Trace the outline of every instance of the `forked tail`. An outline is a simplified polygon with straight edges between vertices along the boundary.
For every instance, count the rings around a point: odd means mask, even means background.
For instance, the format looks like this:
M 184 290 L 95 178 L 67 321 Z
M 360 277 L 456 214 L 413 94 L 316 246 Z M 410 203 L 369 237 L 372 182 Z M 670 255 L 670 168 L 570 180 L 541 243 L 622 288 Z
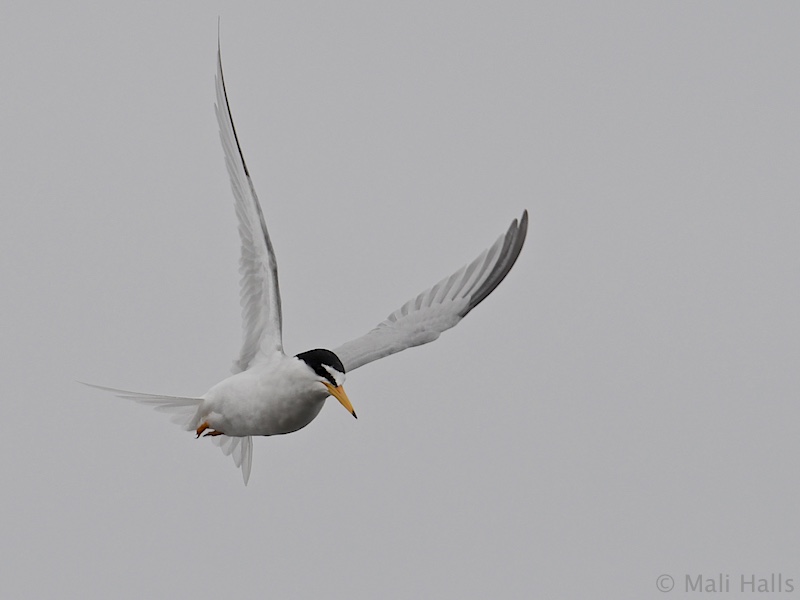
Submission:
M 82 382 L 78 382 L 87 386 L 113 393 L 119 397 L 132 400 L 138 403 L 150 406 L 160 412 L 164 412 L 172 415 L 171 421 L 177 424 L 187 431 L 195 431 L 201 416 L 198 411 L 205 399 L 201 398 L 141 393 Z M 220 435 L 211 438 L 226 456 L 231 455 L 236 466 L 241 469 L 245 485 L 249 482 L 252 463 L 252 437 L 232 437 Z

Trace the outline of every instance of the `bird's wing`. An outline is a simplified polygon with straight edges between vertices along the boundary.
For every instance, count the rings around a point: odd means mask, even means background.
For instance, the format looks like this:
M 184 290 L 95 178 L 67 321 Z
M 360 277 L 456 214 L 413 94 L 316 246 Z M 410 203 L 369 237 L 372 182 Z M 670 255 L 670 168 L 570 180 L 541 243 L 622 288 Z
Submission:
M 363 336 L 348 342 L 334 350 L 348 372 L 376 360 L 411 347 L 428 343 L 438 338 L 441 333 L 454 326 L 497 287 L 513 266 L 522 248 L 527 232 L 528 216 L 525 210 L 519 222 L 515 219 L 505 234 L 472 262 L 409 301 L 391 314 L 375 328 Z
M 235 373 L 246 370 L 253 363 L 276 352 L 282 352 L 282 316 L 276 259 L 263 214 L 241 150 L 230 111 L 222 70 L 221 52 L 218 46 L 218 60 L 216 80 L 216 99 L 215 110 L 227 168 L 235 201 L 235 206 L 241 243 L 240 272 L 240 303 L 242 308 L 243 330 L 243 340 L 240 355 L 231 369 Z

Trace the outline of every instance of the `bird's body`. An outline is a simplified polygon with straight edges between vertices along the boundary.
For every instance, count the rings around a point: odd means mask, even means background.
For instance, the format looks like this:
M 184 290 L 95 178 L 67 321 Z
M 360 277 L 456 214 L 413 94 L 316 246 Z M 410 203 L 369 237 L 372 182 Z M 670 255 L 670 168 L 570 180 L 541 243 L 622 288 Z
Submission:
M 454 326 L 493 291 L 508 273 L 520 253 L 527 232 L 527 212 L 475 260 L 407 302 L 369 332 L 332 350 L 316 349 L 288 357 L 283 350 L 281 308 L 276 259 L 263 213 L 244 159 L 231 115 L 222 71 L 221 54 L 218 49 L 216 88 L 216 114 L 235 203 L 241 246 L 240 268 L 243 339 L 240 355 L 234 362 L 233 375 L 221 381 L 199 397 L 148 394 L 95 386 L 174 415 L 175 422 L 203 437 L 209 436 L 241 467 L 245 484 L 249 478 L 252 461 L 252 437 L 291 433 L 308 425 L 320 412 L 328 396 L 332 395 L 355 417 L 355 412 L 343 388 L 346 373 L 368 363 L 408 348 L 433 341 L 444 331 Z
M 208 423 L 209 428 L 229 436 L 266 436 L 290 433 L 307 426 L 321 411 L 329 392 L 308 375 L 308 367 L 302 360 L 276 352 L 272 358 L 252 368 L 228 377 L 211 388 L 203 397 L 203 402 L 191 427 L 197 429 L 203 421 Z

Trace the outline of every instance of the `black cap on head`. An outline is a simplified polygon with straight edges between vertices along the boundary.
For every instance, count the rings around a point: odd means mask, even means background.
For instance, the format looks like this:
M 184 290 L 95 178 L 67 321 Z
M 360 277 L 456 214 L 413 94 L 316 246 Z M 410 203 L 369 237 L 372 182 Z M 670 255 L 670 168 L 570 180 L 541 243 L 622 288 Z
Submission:
M 338 386 L 339 384 L 325 367 L 329 367 L 340 373 L 345 374 L 345 369 L 339 358 L 335 354 L 329 350 L 323 349 L 316 349 L 297 354 L 296 357 L 306 362 L 309 366 L 316 374 L 330 382 L 334 386 Z

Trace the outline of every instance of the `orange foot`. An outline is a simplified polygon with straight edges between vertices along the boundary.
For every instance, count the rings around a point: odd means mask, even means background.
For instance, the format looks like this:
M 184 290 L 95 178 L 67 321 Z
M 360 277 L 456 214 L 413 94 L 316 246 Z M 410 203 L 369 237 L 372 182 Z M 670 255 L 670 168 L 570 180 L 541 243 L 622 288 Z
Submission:
M 196 430 L 197 438 L 201 437 L 201 434 L 206 433 L 202 437 L 224 435 L 223 432 L 218 431 L 211 429 L 207 422 L 203 422 Z

